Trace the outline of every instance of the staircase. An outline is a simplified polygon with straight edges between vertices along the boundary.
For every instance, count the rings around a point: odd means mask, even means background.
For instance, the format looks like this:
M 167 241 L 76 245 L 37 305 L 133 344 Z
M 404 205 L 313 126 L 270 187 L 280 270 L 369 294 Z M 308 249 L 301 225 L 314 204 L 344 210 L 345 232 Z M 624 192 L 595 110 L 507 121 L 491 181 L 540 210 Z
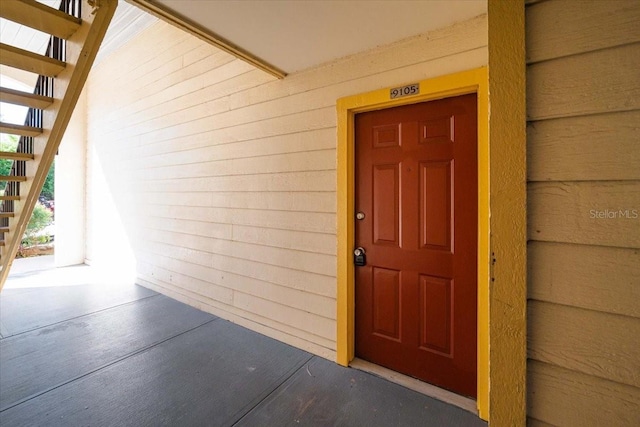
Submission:
M 20 136 L 17 152 L 0 152 L 0 158 L 13 160 L 12 172 L 7 176 L 0 176 L 0 180 L 7 183 L 4 192 L 0 197 L 0 290 L 2 289 L 47 175 L 101 43 L 117 6 L 117 0 L 62 0 L 58 10 L 33 0 L 0 0 L 0 17 L 51 35 L 47 51 L 43 56 L 0 42 L 0 64 L 30 72 L 39 75 L 34 93 L 26 93 L 7 88 L 0 88 L 0 101 L 30 107 L 24 125 L 0 123 L 0 132 Z

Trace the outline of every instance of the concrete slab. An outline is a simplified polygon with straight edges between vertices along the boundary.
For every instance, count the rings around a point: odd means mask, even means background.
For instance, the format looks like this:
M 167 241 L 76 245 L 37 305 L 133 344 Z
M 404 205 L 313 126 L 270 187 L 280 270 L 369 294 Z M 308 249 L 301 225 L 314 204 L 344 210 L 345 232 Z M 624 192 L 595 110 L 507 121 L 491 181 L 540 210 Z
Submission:
M 50 270 L 55 268 L 55 255 L 46 255 L 42 256 L 23 258 L 17 258 L 12 262 L 9 273 L 9 277 L 31 272 Z
M 487 425 L 470 412 L 431 398 L 366 372 L 345 368 L 221 319 L 209 321 L 212 316 L 138 286 L 110 286 L 104 275 L 100 279 L 105 285 L 80 285 L 87 270 L 83 268 L 24 273 L 12 278 L 22 280 L 19 286 L 5 288 L 0 296 L 0 325 L 5 336 L 0 342 L 0 425 L 33 426 L 107 425 L 130 426 L 152 425 L 261 426 L 305 425 L 312 426 L 461 426 L 482 427 Z M 59 286 L 66 278 L 78 286 Z
M 99 371 L 1 412 L 0 417 L 4 425 L 19 426 L 78 426 L 82 425 L 103 426 L 230 426 L 277 388 L 310 358 L 309 354 L 222 320 L 216 320 L 107 367 Z
M 315 357 L 304 368 L 296 372 L 291 378 L 257 406 L 240 421 L 236 426 L 360 426 L 375 427 L 408 426 L 441 427 L 449 426 L 486 427 L 487 424 L 474 415 L 454 406 L 441 402 L 359 370 L 344 368 L 326 360 Z
M 42 287 L 11 289 L 3 289 L 0 300 L 0 333 L 3 338 L 75 318 L 127 303 L 156 295 L 154 291 L 138 286 L 124 286 L 109 287 L 98 285 L 86 285 L 84 286 Z
M 0 412 L 21 402 L 79 378 L 142 350 L 213 320 L 215 317 L 164 296 L 159 295 L 122 305 L 11 337 L 0 341 Z

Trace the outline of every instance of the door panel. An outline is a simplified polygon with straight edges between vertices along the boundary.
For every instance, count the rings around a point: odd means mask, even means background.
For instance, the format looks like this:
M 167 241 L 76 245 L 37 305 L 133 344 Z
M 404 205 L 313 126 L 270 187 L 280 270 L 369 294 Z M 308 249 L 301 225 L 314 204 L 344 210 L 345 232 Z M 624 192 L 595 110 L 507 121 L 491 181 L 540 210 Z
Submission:
M 420 200 L 419 228 L 421 235 L 421 247 L 430 249 L 451 251 L 451 234 L 453 212 L 451 204 L 452 196 L 451 161 L 437 161 L 421 163 L 419 172 L 420 186 L 419 192 Z
M 452 357 L 453 342 L 452 307 L 452 293 L 453 289 L 452 280 L 435 277 L 431 276 L 421 275 L 420 278 L 421 328 L 421 335 L 420 347 L 425 350 L 434 352 L 448 357 Z
M 373 168 L 373 181 L 372 196 L 375 201 L 373 204 L 373 218 L 374 222 L 373 239 L 376 244 L 387 244 L 399 246 L 399 227 L 400 223 L 399 206 L 399 194 L 400 190 L 398 165 L 390 164 L 392 165 L 375 165 Z
M 420 143 L 453 143 L 455 132 L 454 116 L 445 116 L 422 121 L 420 124 L 421 130 Z
M 355 220 L 356 245 L 366 248 L 367 266 L 356 267 L 356 356 L 465 395 L 476 397 L 477 275 L 477 154 L 476 95 L 472 94 L 418 104 L 359 114 L 355 118 L 356 144 L 356 211 L 365 213 L 363 220 Z
M 400 292 L 399 283 L 400 275 L 398 271 L 394 270 L 379 268 L 373 268 L 373 275 L 372 285 L 373 295 L 373 333 L 396 341 L 400 339 Z
M 400 142 L 400 128 L 398 123 L 394 124 L 379 126 L 373 127 L 373 148 L 383 148 L 388 147 L 399 146 Z

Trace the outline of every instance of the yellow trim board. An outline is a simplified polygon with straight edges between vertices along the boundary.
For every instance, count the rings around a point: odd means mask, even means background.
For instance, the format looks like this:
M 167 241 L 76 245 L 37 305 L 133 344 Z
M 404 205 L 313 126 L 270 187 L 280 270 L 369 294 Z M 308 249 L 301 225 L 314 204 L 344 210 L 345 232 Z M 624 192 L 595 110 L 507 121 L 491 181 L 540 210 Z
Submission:
M 353 221 L 354 215 L 354 117 L 357 113 L 477 92 L 478 106 L 478 287 L 478 376 L 477 403 L 480 416 L 488 420 L 489 384 L 489 273 L 490 258 L 489 225 L 489 109 L 488 76 L 486 67 L 425 80 L 419 82 L 420 92 L 415 95 L 392 99 L 389 88 L 339 99 L 337 103 L 338 124 L 337 161 L 337 322 L 337 362 L 346 367 L 354 357 L 354 314 L 355 310 L 354 293 L 354 270 L 351 257 L 355 237 Z
M 526 275 L 527 207 L 526 196 L 526 116 L 525 9 L 522 1 L 488 0 L 488 60 L 490 103 L 489 152 L 491 198 L 490 203 L 491 219 L 491 285 L 489 298 L 490 312 L 490 400 L 488 404 L 491 424 L 497 426 L 522 426 L 526 424 Z

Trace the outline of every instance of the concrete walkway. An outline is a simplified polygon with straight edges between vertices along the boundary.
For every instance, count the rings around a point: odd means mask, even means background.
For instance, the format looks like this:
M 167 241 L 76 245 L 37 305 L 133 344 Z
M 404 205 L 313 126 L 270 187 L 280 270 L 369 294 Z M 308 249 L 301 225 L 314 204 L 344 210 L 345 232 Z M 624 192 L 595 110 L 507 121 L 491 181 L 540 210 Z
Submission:
M 15 259 L 11 267 L 8 279 L 3 289 L 8 289 L 84 285 L 88 284 L 103 285 L 111 287 L 118 286 L 130 286 L 134 284 L 134 279 L 125 275 L 122 271 L 108 268 L 98 268 L 83 264 L 59 268 L 55 267 L 54 255 L 47 255 L 27 258 Z
M 13 277 L 27 273 L 37 272 L 38 271 L 51 270 L 55 268 L 55 259 L 54 255 L 47 255 L 45 256 L 40 256 L 25 258 L 18 258 L 13 261 L 10 270 L 9 277 Z
M 0 296 L 0 425 L 15 426 L 296 426 L 487 426 L 477 416 L 365 372 L 346 368 L 251 331 L 136 285 L 100 283 L 88 266 L 38 271 L 25 269 L 12 275 Z

